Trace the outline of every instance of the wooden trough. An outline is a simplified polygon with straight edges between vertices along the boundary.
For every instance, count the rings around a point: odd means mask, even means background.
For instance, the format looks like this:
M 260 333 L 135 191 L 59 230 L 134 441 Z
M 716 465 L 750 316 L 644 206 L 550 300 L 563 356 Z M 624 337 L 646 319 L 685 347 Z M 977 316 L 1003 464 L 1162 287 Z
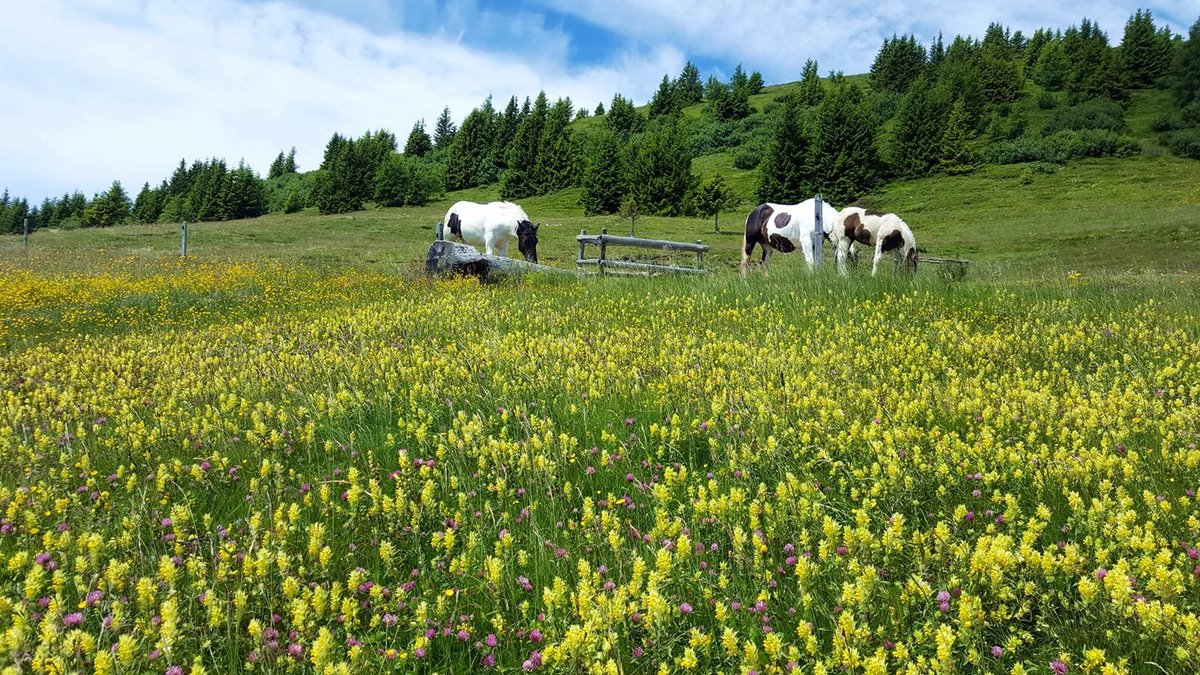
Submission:
M 579 253 L 576 262 L 577 268 L 581 269 L 585 266 L 596 266 L 601 274 L 616 271 L 650 274 L 659 273 L 692 274 L 707 274 L 707 270 L 703 269 L 703 255 L 710 248 L 699 241 L 691 243 L 609 235 L 606 228 L 598 235 L 588 235 L 583 229 L 576 238 L 579 246 Z M 608 247 L 614 245 L 640 248 L 695 253 L 695 267 L 640 262 L 624 260 L 614 260 L 608 257 Z M 585 258 L 587 244 L 599 247 L 598 257 L 593 258 Z
M 475 276 L 486 282 L 494 282 L 503 277 L 532 272 L 540 272 L 560 274 L 575 274 L 571 271 L 505 257 L 483 254 L 466 244 L 441 240 L 432 243 L 426 255 L 426 274 L 430 276 L 448 276 L 452 275 Z
M 952 279 L 960 279 L 965 277 L 970 261 L 963 259 L 941 258 L 922 255 L 918 253 L 918 265 L 934 265 L 938 268 L 939 273 Z

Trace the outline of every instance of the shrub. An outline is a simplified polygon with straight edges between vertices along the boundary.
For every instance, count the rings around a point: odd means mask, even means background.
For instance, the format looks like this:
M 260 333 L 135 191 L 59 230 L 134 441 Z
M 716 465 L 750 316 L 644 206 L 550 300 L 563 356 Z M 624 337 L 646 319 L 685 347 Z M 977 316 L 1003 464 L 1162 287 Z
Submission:
M 1038 96 L 1036 100 L 1038 107 L 1043 110 L 1050 110 L 1056 108 L 1059 103 L 1058 97 L 1053 93 L 1049 91 L 1042 91 Z
M 1091 157 L 1126 156 L 1137 153 L 1140 148 L 1135 140 L 1108 130 L 1086 129 L 1060 131 L 1042 138 L 1027 135 L 1020 138 L 990 145 L 984 151 L 984 158 L 990 163 L 1009 164 L 1038 161 L 1061 163 L 1069 160 Z
M 1049 136 L 1064 130 L 1093 130 L 1100 129 L 1118 132 L 1125 126 L 1124 111 L 1118 103 L 1107 99 L 1092 99 L 1075 106 L 1058 109 L 1042 131 L 1043 136 Z
M 750 170 L 756 168 L 762 159 L 764 149 L 759 143 L 738 148 L 734 155 L 734 166 L 739 169 L 746 170 Z
M 1169 132 L 1163 135 L 1162 142 L 1175 154 L 1182 157 L 1194 159 L 1200 159 L 1200 128 L 1190 128 Z

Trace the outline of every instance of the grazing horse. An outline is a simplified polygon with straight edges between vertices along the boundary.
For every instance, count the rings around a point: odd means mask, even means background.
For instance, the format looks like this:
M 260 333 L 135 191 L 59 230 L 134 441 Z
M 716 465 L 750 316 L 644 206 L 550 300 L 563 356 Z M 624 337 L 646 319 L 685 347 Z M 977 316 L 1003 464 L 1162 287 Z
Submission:
M 442 223 L 444 236 L 451 241 L 462 241 L 473 246 L 484 246 L 486 255 L 508 255 L 508 243 L 513 238 L 517 239 L 518 249 L 528 262 L 536 263 L 538 259 L 536 250 L 538 225 L 533 224 L 520 206 L 509 202 L 492 202 L 483 204 L 467 201 L 459 201 L 448 210 Z
M 845 274 L 847 258 L 858 259 L 852 247 L 855 242 L 876 248 L 872 268 L 872 276 L 876 273 L 879 262 L 886 251 L 893 251 L 897 260 L 902 260 L 910 271 L 916 272 L 918 260 L 915 238 L 909 226 L 895 214 L 882 214 L 859 207 L 849 206 L 840 212 L 829 235 L 837 250 L 838 270 Z
M 756 244 L 762 247 L 762 267 L 766 272 L 772 250 L 787 253 L 800 249 L 803 253 L 806 261 L 811 269 L 814 261 L 812 236 L 816 223 L 816 201 L 814 197 L 795 205 L 785 205 L 769 203 L 760 204 L 747 216 L 743 241 L 741 269 L 743 275 L 747 272 L 751 255 Z M 828 238 L 828 232 L 837 220 L 838 211 L 827 203 L 822 202 L 822 218 L 824 237 Z

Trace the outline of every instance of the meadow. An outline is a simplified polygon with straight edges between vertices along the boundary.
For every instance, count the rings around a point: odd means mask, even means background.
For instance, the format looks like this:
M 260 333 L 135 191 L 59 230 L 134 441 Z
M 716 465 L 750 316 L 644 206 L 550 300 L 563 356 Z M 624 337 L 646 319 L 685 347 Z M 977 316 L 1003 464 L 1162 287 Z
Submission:
M 770 277 L 735 275 L 742 213 L 722 215 L 720 236 L 703 219 L 638 219 L 639 235 L 711 242 L 711 278 L 529 278 L 496 285 L 423 279 L 418 272 L 435 224 L 452 198 L 423 209 L 379 209 L 328 218 L 309 213 L 192 227 L 187 260 L 177 258 L 177 225 L 36 233 L 26 253 L 17 237 L 0 243 L 0 667 L 6 672 L 520 672 L 995 672 L 1184 673 L 1200 671 L 1200 449 L 1200 317 L 1194 164 L 1161 156 L 1038 167 L 989 167 L 969 176 L 897 184 L 876 195 L 876 204 L 902 212 L 929 253 L 972 259 L 967 278 L 807 274 L 794 258 L 776 258 Z M 628 222 L 580 216 L 569 192 L 525 203 L 543 226 L 542 262 L 570 267 L 578 229 L 621 231 Z

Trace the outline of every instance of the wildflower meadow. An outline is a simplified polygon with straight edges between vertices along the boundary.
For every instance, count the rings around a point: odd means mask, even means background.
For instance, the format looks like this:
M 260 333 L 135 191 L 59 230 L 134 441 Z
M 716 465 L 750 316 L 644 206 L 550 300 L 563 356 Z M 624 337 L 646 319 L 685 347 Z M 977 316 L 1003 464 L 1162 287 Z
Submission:
M 593 672 L 871 673 L 1187 673 L 1200 671 L 1200 319 L 1194 302 L 1145 290 L 1120 293 L 1068 282 L 1035 287 L 815 275 L 784 268 L 744 281 L 731 275 L 702 280 L 540 279 L 484 287 L 471 280 L 434 282 L 367 271 L 189 261 L 84 272 L 5 269 L 0 284 L 0 669 L 7 673 Z

